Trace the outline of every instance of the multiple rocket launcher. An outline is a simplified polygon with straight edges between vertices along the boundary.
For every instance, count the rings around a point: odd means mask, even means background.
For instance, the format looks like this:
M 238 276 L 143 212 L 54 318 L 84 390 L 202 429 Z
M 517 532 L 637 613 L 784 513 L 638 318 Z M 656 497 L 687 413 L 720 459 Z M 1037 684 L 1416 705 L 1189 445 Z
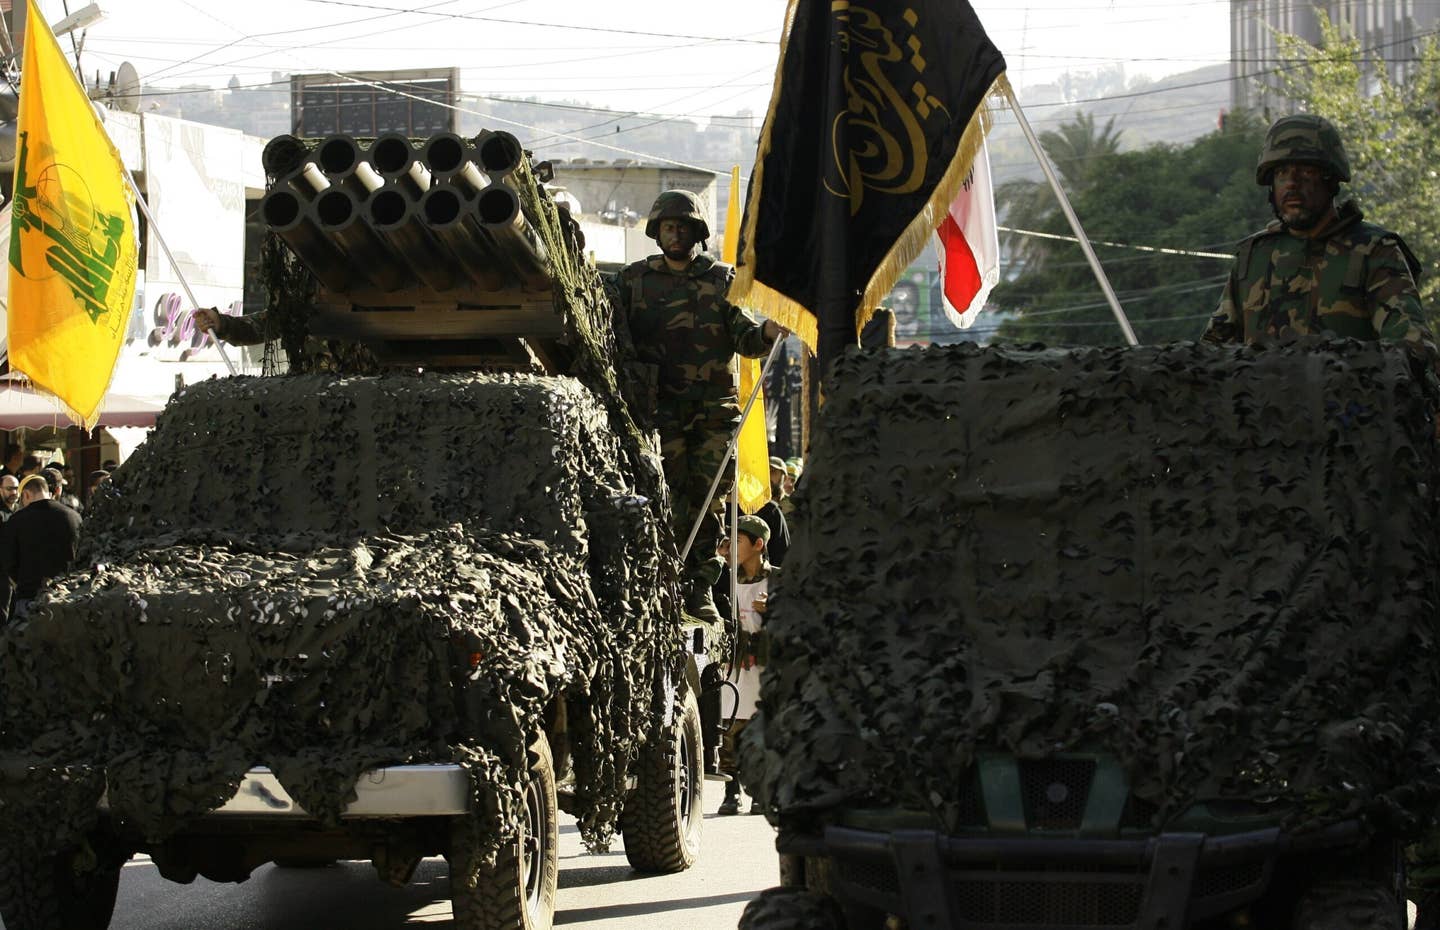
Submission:
M 517 138 L 505 131 L 486 131 L 469 140 L 452 133 L 438 133 L 418 145 L 401 133 L 382 134 L 367 147 L 348 134 L 329 136 L 311 151 L 294 136 L 279 136 L 267 144 L 262 161 L 273 182 L 261 205 L 263 219 L 330 291 L 345 294 L 367 291 L 395 293 L 420 284 L 435 291 L 474 290 L 496 291 L 512 286 L 541 287 L 549 283 L 548 258 L 544 245 L 525 218 L 511 177 L 526 156 Z

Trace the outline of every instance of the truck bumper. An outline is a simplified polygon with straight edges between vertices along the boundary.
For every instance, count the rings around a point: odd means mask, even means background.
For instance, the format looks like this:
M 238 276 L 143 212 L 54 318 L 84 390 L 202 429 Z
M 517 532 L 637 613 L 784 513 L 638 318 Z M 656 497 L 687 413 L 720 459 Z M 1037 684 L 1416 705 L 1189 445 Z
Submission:
M 356 797 L 342 814 L 342 819 L 361 819 L 457 816 L 470 812 L 472 793 L 469 777 L 464 767 L 453 764 L 403 765 L 374 769 L 362 775 L 355 784 Z M 247 772 L 235 793 L 225 804 L 211 812 L 209 816 L 223 818 L 308 818 L 310 814 L 291 797 L 270 769 L 256 766 Z M 107 799 L 101 797 L 100 808 L 108 809 Z
M 1296 852 L 1363 845 L 1365 836 L 1357 823 L 1349 822 L 1302 836 L 1292 836 L 1277 828 L 1223 836 L 1171 833 L 1133 840 L 954 836 L 927 830 L 874 831 L 831 826 L 822 835 L 781 832 L 776 845 L 782 856 L 782 874 L 804 875 L 807 869 L 785 869 L 786 856 L 828 862 L 828 891 L 841 905 L 875 909 L 905 918 L 911 927 L 1028 930 L 1044 927 L 1067 926 L 1144 930 L 1161 927 L 1181 928 L 1191 921 L 1225 913 L 1259 898 L 1266 891 L 1278 857 Z

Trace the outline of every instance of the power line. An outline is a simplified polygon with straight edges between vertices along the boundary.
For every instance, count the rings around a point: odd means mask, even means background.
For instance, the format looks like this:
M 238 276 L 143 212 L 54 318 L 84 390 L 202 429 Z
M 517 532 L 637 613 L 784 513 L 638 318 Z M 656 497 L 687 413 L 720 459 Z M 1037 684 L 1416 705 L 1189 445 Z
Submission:
M 737 36 L 723 37 L 705 36 L 627 29 L 612 27 L 585 26 L 572 23 L 564 23 L 509 19 L 468 14 L 435 13 L 422 10 L 413 10 L 397 7 L 389 7 L 357 3 L 352 0 L 302 0 L 302 2 L 374 10 L 385 10 L 397 13 L 419 13 L 447 19 L 485 22 L 497 24 L 515 25 L 564 30 L 568 32 L 595 32 L 672 39 L 684 39 L 770 46 L 778 46 L 778 39 L 755 39 Z

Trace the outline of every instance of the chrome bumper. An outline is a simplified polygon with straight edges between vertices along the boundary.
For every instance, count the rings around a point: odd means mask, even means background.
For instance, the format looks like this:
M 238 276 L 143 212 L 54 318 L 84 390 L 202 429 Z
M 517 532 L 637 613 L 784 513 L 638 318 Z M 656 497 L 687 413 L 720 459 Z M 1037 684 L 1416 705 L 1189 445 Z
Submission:
M 355 784 L 356 797 L 341 814 L 343 819 L 456 816 L 468 813 L 471 806 L 471 787 L 466 769 L 454 764 L 394 766 L 372 770 L 362 775 Z M 311 816 L 288 793 L 268 767 L 256 767 L 247 772 L 232 798 L 207 816 L 213 817 L 280 818 L 305 818 Z M 100 807 L 108 810 L 107 799 L 102 797 Z

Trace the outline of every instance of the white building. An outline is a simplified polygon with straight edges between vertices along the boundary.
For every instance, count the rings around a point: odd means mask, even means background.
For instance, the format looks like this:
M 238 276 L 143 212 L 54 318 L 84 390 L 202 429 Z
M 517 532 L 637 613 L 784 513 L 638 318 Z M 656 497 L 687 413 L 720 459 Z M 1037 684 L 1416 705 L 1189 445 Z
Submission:
M 1428 0 L 1231 0 L 1231 56 L 1232 102 L 1235 108 L 1263 109 L 1276 101 L 1273 89 L 1278 86 L 1277 69 L 1289 66 L 1278 49 L 1277 34 L 1295 35 L 1316 46 L 1321 43 L 1320 13 L 1328 14 L 1331 21 L 1340 25 L 1345 35 L 1358 38 L 1368 58 L 1386 59 L 1391 78 L 1402 82 L 1421 38 L 1432 34 L 1440 20 L 1440 5 Z

